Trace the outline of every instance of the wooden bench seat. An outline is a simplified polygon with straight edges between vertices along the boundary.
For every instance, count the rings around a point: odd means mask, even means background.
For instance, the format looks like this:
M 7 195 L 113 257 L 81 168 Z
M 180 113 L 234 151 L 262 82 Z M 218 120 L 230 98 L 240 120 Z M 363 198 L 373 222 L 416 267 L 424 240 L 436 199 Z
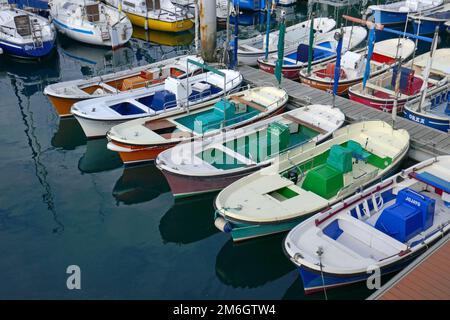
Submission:
M 327 132 L 327 131 L 319 127 L 304 121 L 289 114 L 286 114 L 282 116 L 285 119 L 303 126 L 313 130 L 320 133 L 321 134 L 326 134 Z

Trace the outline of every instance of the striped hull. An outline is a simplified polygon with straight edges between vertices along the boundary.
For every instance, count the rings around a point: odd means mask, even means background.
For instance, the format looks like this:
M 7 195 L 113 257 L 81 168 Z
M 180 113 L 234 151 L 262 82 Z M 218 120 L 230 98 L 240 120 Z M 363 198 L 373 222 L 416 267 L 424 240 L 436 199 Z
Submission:
M 351 92 L 349 92 L 349 98 L 352 100 L 371 107 L 379 110 L 391 113 L 394 105 L 393 101 L 376 100 L 357 95 Z M 397 103 L 397 112 L 401 112 L 403 107 L 405 104 L 407 100 L 405 99 L 399 99 Z M 413 100 L 414 97 L 409 98 Z
M 22 58 L 39 58 L 47 55 L 51 52 L 54 47 L 54 40 L 51 40 L 43 42 L 43 46 L 40 48 L 34 48 L 33 43 L 20 44 L 7 41 L 3 40 L 0 40 L 0 48 L 2 48 L 4 52 L 10 55 Z
M 449 132 L 450 128 L 450 115 L 447 119 L 437 118 L 436 118 L 430 115 L 426 115 L 421 113 L 416 112 L 410 109 L 404 108 L 404 117 L 410 120 L 424 125 L 444 132 Z

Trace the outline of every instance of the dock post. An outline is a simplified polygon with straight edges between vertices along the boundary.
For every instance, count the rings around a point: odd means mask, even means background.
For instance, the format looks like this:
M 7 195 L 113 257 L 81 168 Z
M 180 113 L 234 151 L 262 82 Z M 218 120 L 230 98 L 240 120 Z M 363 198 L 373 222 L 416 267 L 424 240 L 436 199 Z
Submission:
M 209 0 L 200 0 L 200 31 L 201 41 L 202 55 L 203 59 L 207 62 L 215 62 L 216 40 L 217 36 L 216 23 L 216 2 Z

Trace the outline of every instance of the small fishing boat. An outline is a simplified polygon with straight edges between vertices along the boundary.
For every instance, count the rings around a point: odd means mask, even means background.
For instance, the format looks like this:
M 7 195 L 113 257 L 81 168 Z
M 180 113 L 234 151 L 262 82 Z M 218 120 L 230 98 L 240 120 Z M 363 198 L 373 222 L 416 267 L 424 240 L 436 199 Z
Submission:
M 396 56 L 397 48 L 399 44 L 403 48 L 401 51 L 401 58 L 405 60 L 409 59 L 414 52 L 415 48 L 415 44 L 411 39 L 391 39 L 382 41 L 375 43 L 373 51 L 370 61 L 370 77 L 376 76 L 385 72 L 390 68 L 397 63 Z M 340 75 L 337 94 L 345 94 L 351 86 L 361 82 L 364 76 L 367 59 L 367 49 L 355 51 L 348 51 L 343 54 L 341 60 Z M 315 65 L 311 69 L 309 76 L 306 68 L 301 69 L 299 73 L 300 81 L 309 86 L 326 91 L 333 90 L 336 65 L 336 59 Z
M 180 112 L 176 115 L 144 118 L 131 121 L 114 127 L 108 132 L 107 136 L 110 141 L 107 146 L 111 150 L 119 152 L 122 161 L 126 164 L 155 160 L 159 153 L 172 147 L 181 142 L 190 141 L 197 137 L 211 136 L 225 130 L 229 130 L 253 123 L 280 113 L 284 110 L 288 97 L 284 90 L 271 87 L 257 87 L 234 94 L 226 98 L 198 105 L 195 110 Z M 240 77 L 235 79 L 238 84 L 242 81 Z
M 287 49 L 283 59 L 282 72 L 283 76 L 290 79 L 298 79 L 300 70 L 304 67 L 308 65 L 309 55 L 309 49 L 308 38 L 305 38 L 299 43 Z M 333 59 L 336 55 L 336 50 L 338 41 L 335 38 L 336 31 L 332 31 L 322 34 L 316 34 L 314 41 L 313 54 L 311 64 L 313 65 Z M 343 52 L 354 49 L 363 42 L 367 35 L 367 31 L 365 28 L 357 26 L 343 27 Z M 260 69 L 270 73 L 274 73 L 278 56 L 276 53 L 269 56 L 267 60 L 263 58 L 258 59 L 258 64 Z
M 279 154 L 295 147 L 312 141 L 319 143 L 327 138 L 344 123 L 345 116 L 339 109 L 324 105 L 312 105 L 293 110 L 239 129 L 224 132 L 208 138 L 193 142 L 180 144 L 159 154 L 156 160 L 156 165 L 164 174 L 175 197 L 183 197 L 220 190 L 242 177 L 254 172 L 273 163 Z
M 56 28 L 60 33 L 65 35 L 74 40 L 93 45 L 106 46 L 114 48 L 121 46 L 128 42 L 132 34 L 132 26 L 130 21 L 125 14 L 110 6 L 95 0 L 51 0 L 49 3 L 51 19 Z
M 371 184 L 390 173 L 399 165 L 408 152 L 409 144 L 409 134 L 405 129 L 395 130 L 383 121 L 365 121 L 352 124 L 335 131 L 333 138 L 317 145 L 313 142 L 305 144 L 281 154 L 277 163 L 238 180 L 221 191 L 215 199 L 215 226 L 225 233 L 230 233 L 234 242 L 290 230 L 304 219 L 351 195 L 359 189 Z
M 194 56 L 180 56 L 182 57 L 172 58 L 151 64 L 137 67 L 130 69 L 91 78 L 74 80 L 55 83 L 45 87 L 44 92 L 52 103 L 60 117 L 72 116 L 70 110 L 73 104 L 77 102 L 89 99 L 108 96 L 133 90 L 142 89 L 161 84 L 167 77 L 182 78 L 187 76 L 187 60 L 189 59 L 204 63 L 202 58 Z M 189 67 L 189 73 L 193 74 L 199 71 L 199 67 L 193 65 Z
M 48 55 L 53 49 L 56 36 L 55 30 L 50 24 L 47 19 L 32 13 L 0 4 L 0 48 L 7 54 L 22 58 L 39 58 Z
M 266 48 L 266 34 L 259 34 L 258 36 L 251 38 L 238 41 L 238 59 L 239 63 L 254 66 L 258 64 L 257 59 L 264 57 Z M 285 39 L 285 49 L 301 42 L 309 37 L 311 21 L 307 20 L 286 28 Z M 314 21 L 314 30 L 318 33 L 326 33 L 334 29 L 336 22 L 335 20 L 328 18 L 316 18 Z M 278 39 L 278 30 L 270 33 L 269 36 L 269 54 L 277 53 Z
M 412 121 L 437 129 L 446 132 L 450 132 L 450 85 L 448 82 L 446 85 L 439 87 L 428 93 L 423 101 L 420 97 L 406 103 L 403 109 L 404 117 Z
M 87 100 L 75 103 L 71 108 L 71 112 L 79 122 L 87 138 L 103 137 L 112 127 L 127 121 L 140 118 L 175 112 L 181 110 L 185 111 L 188 106 L 191 109 L 197 105 L 210 100 L 217 98 L 225 93 L 224 83 L 212 72 L 208 72 L 186 78 L 180 79 L 169 77 L 162 84 L 151 87 L 147 89 L 127 92 L 105 97 Z M 240 82 L 235 81 L 235 85 L 227 89 L 233 90 Z
M 410 14 L 409 18 L 413 23 L 414 30 L 414 34 L 431 34 L 435 32 L 436 27 L 439 27 L 440 31 L 446 30 L 445 23 L 450 20 L 450 2 L 443 5 L 422 14 L 422 13 L 411 15 Z
M 443 4 L 443 0 L 407 0 L 405 1 L 400 1 L 392 3 L 377 5 L 372 5 L 368 7 L 368 12 L 373 14 L 376 23 L 385 25 L 394 24 L 406 23 L 408 15 L 416 14 L 421 13 L 421 14 L 425 13 L 429 10 L 435 9 Z
M 286 237 L 283 247 L 287 256 L 298 268 L 306 294 L 366 280 L 377 270 L 383 275 L 400 270 L 450 231 L 450 156 L 441 156 L 424 161 L 357 194 L 312 217 L 295 227 Z
M 448 59 L 450 55 L 450 49 L 446 48 L 436 50 L 433 58 L 431 67 L 427 76 L 427 64 L 431 53 L 426 53 L 415 58 L 400 68 L 400 74 L 397 73 L 399 68 L 397 66 L 382 74 L 368 80 L 364 89 L 362 83 L 357 84 L 349 88 L 349 95 L 350 99 L 377 109 L 388 112 L 392 112 L 397 95 L 395 91 L 396 83 L 398 78 L 400 79 L 397 103 L 397 112 L 401 112 L 403 106 L 407 101 L 412 100 L 420 96 L 421 91 L 425 86 L 431 91 L 449 82 L 450 66 Z
M 129 0 L 125 1 L 119 0 L 105 0 L 105 2 L 114 7 L 119 9 L 125 13 L 134 25 L 144 28 L 145 30 L 149 29 L 170 32 L 179 32 L 189 30 L 194 26 L 193 15 L 179 6 L 175 6 L 170 0 Z

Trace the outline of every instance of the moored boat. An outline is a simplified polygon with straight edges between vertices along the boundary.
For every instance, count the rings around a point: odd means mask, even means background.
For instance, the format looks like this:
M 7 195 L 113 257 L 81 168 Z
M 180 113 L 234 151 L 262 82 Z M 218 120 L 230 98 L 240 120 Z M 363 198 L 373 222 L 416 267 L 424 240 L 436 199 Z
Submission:
M 271 87 L 258 87 L 243 91 L 221 99 L 198 105 L 196 110 L 186 110 L 170 117 L 164 116 L 138 119 L 113 127 L 107 135 L 109 142 L 107 147 L 111 150 L 118 151 L 125 165 L 139 162 L 155 160 L 159 153 L 172 147 L 181 142 L 190 141 L 196 137 L 212 136 L 223 130 L 228 130 L 241 127 L 261 120 L 282 112 L 289 97 L 284 90 Z M 239 83 L 241 78 L 236 78 Z M 226 79 L 232 79 L 228 75 Z
M 397 103 L 397 112 L 401 112 L 404 104 L 408 101 L 419 97 L 423 86 L 426 85 L 430 91 L 448 83 L 450 71 L 450 65 L 447 60 L 450 53 L 450 49 L 446 48 L 436 50 L 432 62 L 431 68 L 429 71 L 429 77 L 426 76 L 426 69 L 430 54 L 426 53 L 416 57 L 401 67 L 399 76 L 397 66 L 378 76 L 373 77 L 367 81 L 365 90 L 362 83 L 357 84 L 349 88 L 349 95 L 350 99 L 377 109 L 389 112 L 392 112 L 396 98 L 396 94 L 395 90 L 397 79 L 400 79 Z
M 261 34 L 255 37 L 238 41 L 238 60 L 240 64 L 244 64 L 254 66 L 258 64 L 257 59 L 264 57 L 266 48 L 266 35 Z M 286 28 L 285 39 L 285 49 L 297 44 L 305 40 L 307 41 L 310 30 L 311 21 L 307 20 Z M 316 18 L 314 21 L 314 30 L 318 33 L 326 33 L 334 29 L 336 22 L 335 20 L 328 18 Z M 277 53 L 278 39 L 278 30 L 270 33 L 269 36 L 269 54 Z
M 302 279 L 305 292 L 310 293 L 366 280 L 378 269 L 380 276 L 400 270 L 450 231 L 450 156 L 441 156 L 424 161 L 357 194 L 312 217 L 295 227 L 286 237 L 283 247 L 287 256 L 297 266 Z
M 71 111 L 80 124 L 87 138 L 92 138 L 105 136 L 112 127 L 131 120 L 146 117 L 152 117 L 167 113 L 171 114 L 181 110 L 185 111 L 188 107 L 191 111 L 195 106 L 207 101 L 220 97 L 227 92 L 236 88 L 240 83 L 240 77 L 238 73 L 234 76 L 238 79 L 231 84 L 226 89 L 222 80 L 218 76 L 211 72 L 201 73 L 201 74 L 181 79 L 173 78 L 169 76 L 162 84 L 153 86 L 147 89 L 140 90 L 123 93 L 111 96 L 83 101 L 76 103 L 72 106 Z
M 65 35 L 74 40 L 93 45 L 105 46 L 115 48 L 123 45 L 128 42 L 131 37 L 133 29 L 130 21 L 125 14 L 110 6 L 96 0 L 72 0 L 68 1 L 62 0 L 51 0 L 49 3 L 51 19 L 56 28 L 60 33 Z
M 144 28 L 146 30 L 150 29 L 168 32 L 181 32 L 191 29 L 194 25 L 192 19 L 195 17 L 186 10 L 178 6 L 176 6 L 169 0 L 129 0 L 125 1 L 119 0 L 105 0 L 105 2 L 114 7 L 119 9 L 125 13 L 134 25 Z
M 344 123 L 345 116 L 339 109 L 324 105 L 312 105 L 293 110 L 271 118 L 234 130 L 226 131 L 208 138 L 180 144 L 159 154 L 155 163 L 165 176 L 175 197 L 183 197 L 221 190 L 236 180 L 271 164 L 279 154 L 295 147 L 312 141 L 319 143 L 327 138 Z
M 39 58 L 48 55 L 53 49 L 56 36 L 53 26 L 44 18 L 35 14 L 19 9 L 0 4 L 0 49 L 6 54 L 22 58 Z
M 86 79 L 80 79 L 61 82 L 49 85 L 45 87 L 44 92 L 52 103 L 60 117 L 72 116 L 70 110 L 73 104 L 77 102 L 89 99 L 108 96 L 128 91 L 141 89 L 160 84 L 169 76 L 177 78 L 182 78 L 187 76 L 187 60 L 189 59 L 204 63 L 202 58 L 194 56 L 180 56 L 182 57 L 171 58 L 151 64 L 100 76 L 93 77 Z M 189 75 L 197 72 L 201 69 L 194 65 L 189 67 Z
M 408 15 L 419 13 L 423 14 L 428 11 L 436 8 L 443 4 L 443 0 L 407 0 L 405 1 L 401 1 L 390 3 L 378 5 L 372 5 L 367 8 L 369 12 L 373 13 L 374 18 L 376 23 L 385 25 L 394 24 L 398 24 L 407 22 Z
M 434 90 L 429 92 L 422 103 L 420 98 L 409 101 L 403 107 L 404 117 L 410 120 L 441 131 L 450 132 L 450 85 L 448 82 L 447 84 L 437 88 Z
M 390 39 L 375 43 L 372 56 L 370 62 L 371 77 L 381 74 L 397 63 L 396 58 L 396 54 L 398 45 L 402 46 L 401 54 L 401 58 L 406 60 L 412 55 L 415 49 L 415 45 L 413 41 L 409 39 Z M 340 67 L 341 72 L 338 84 L 337 94 L 345 94 L 351 86 L 361 82 L 363 80 L 367 59 L 367 49 L 363 49 L 356 51 L 348 51 L 343 54 Z M 325 91 L 329 91 L 333 89 L 336 64 L 336 59 L 312 66 L 309 76 L 306 68 L 301 69 L 299 73 L 300 81 L 305 84 Z
M 300 70 L 304 67 L 308 65 L 309 55 L 309 49 L 308 38 L 304 38 L 302 41 L 298 42 L 293 46 L 291 46 L 287 49 L 283 59 L 282 72 L 283 76 L 290 79 L 298 79 Z M 327 61 L 336 57 L 336 50 L 338 41 L 335 38 L 336 31 L 332 31 L 322 34 L 316 34 L 314 41 L 313 54 L 311 64 L 313 65 Z M 351 26 L 342 28 L 343 36 L 343 53 L 347 51 L 355 48 L 363 42 L 367 35 L 367 32 L 365 28 L 358 26 Z M 274 73 L 278 56 L 276 53 L 269 56 L 267 60 L 262 58 L 258 59 L 258 65 L 260 69 L 270 73 Z
M 289 230 L 306 218 L 351 195 L 359 189 L 371 184 L 395 170 L 407 153 L 409 146 L 409 134 L 405 129 L 395 130 L 383 121 L 365 121 L 346 126 L 333 133 L 333 138 L 318 145 L 311 143 L 302 145 L 280 155 L 278 162 L 241 179 L 228 186 L 219 193 L 215 201 L 215 225 L 224 232 L 229 233 L 235 242 Z
M 439 27 L 440 32 L 441 31 L 445 30 L 445 23 L 450 20 L 450 2 L 443 5 L 424 13 L 415 14 L 408 17 L 413 22 L 414 34 L 431 34 L 435 32 L 436 27 Z

